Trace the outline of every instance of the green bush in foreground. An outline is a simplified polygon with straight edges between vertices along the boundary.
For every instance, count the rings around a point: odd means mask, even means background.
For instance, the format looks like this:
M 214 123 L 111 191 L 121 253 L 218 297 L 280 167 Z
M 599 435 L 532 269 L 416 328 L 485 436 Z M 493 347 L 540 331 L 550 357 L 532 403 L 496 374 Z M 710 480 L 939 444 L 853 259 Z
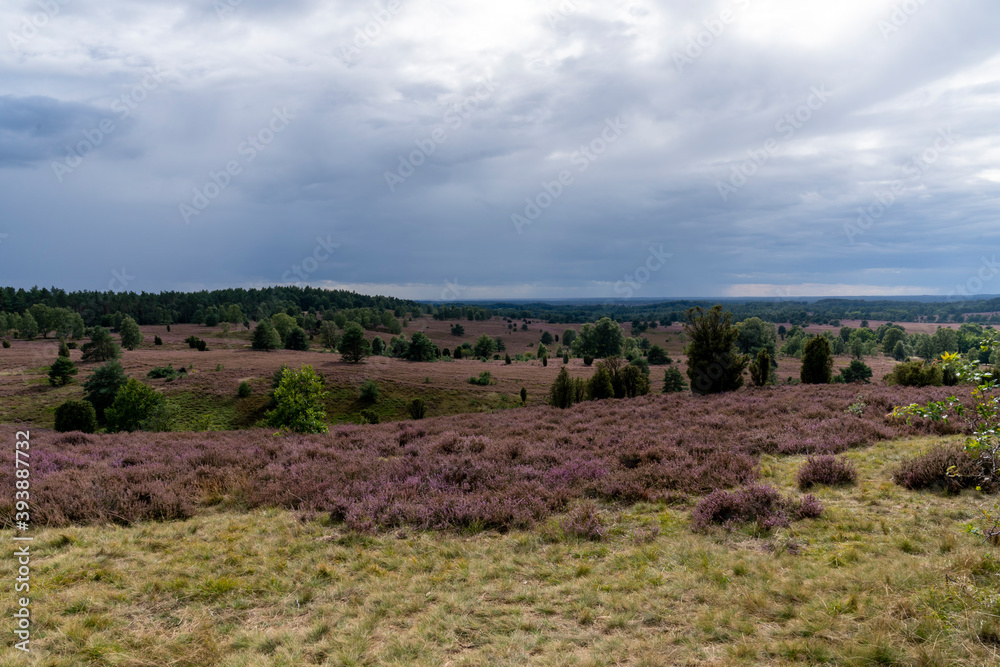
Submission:
M 266 421 L 269 426 L 285 429 L 301 433 L 327 433 L 326 414 L 323 404 L 328 395 L 323 386 L 323 380 L 313 369 L 311 365 L 303 365 L 299 371 L 285 369 L 274 393 L 275 408 L 266 414 Z

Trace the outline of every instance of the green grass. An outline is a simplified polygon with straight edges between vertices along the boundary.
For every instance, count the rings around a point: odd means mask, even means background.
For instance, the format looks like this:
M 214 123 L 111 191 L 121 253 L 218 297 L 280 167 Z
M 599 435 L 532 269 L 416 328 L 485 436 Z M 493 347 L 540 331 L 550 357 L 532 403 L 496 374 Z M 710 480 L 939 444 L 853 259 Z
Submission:
M 17 654 L 8 638 L 0 658 L 5 664 L 226 665 L 818 665 L 987 665 L 1000 660 L 1000 551 L 963 531 L 982 501 L 975 492 L 953 497 L 904 491 L 889 482 L 889 472 L 900 459 L 928 448 L 931 439 L 887 443 L 847 454 L 860 468 L 857 486 L 815 491 L 828 508 L 823 517 L 764 535 L 743 531 L 696 534 L 689 530 L 687 508 L 661 505 L 601 506 L 609 537 L 597 543 L 565 536 L 558 516 L 529 532 L 464 534 L 403 531 L 377 536 L 354 535 L 319 518 L 305 521 L 286 511 L 210 511 L 182 523 L 38 530 L 31 578 L 36 627 L 32 657 Z M 801 458 L 767 458 L 763 464 L 764 479 L 790 493 Z M 10 617 L 12 594 L 0 599 L 0 613 Z

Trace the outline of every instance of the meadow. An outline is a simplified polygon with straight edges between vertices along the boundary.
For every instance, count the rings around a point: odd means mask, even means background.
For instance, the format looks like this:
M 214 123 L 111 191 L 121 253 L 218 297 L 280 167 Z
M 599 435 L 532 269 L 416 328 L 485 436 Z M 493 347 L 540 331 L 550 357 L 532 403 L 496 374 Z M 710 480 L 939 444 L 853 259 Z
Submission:
M 147 344 L 122 356 L 126 372 L 137 377 L 168 363 L 191 372 L 171 382 L 152 380 L 182 412 L 183 432 L 62 435 L 49 429 L 55 405 L 82 394 L 79 381 L 56 389 L 45 384 L 45 368 L 57 351 L 52 340 L 20 341 L 0 353 L 0 439 L 13 443 L 15 432 L 31 424 L 34 651 L 25 658 L 8 637 L 0 654 L 3 664 L 64 665 L 621 665 L 835 664 L 984 665 L 1000 661 L 1000 552 L 967 530 L 988 498 L 978 491 L 907 490 L 892 479 L 904 461 L 962 438 L 956 425 L 908 424 L 889 415 L 893 406 L 947 397 L 955 388 L 908 388 L 873 385 L 773 386 L 707 397 L 656 393 L 663 367 L 653 367 L 654 393 L 639 398 L 581 403 L 563 411 L 543 404 L 562 361 L 416 363 L 382 357 L 352 365 L 321 351 L 252 352 L 245 333 L 176 325 L 144 328 Z M 712 490 L 764 483 L 796 502 L 807 497 L 795 478 L 809 456 L 834 454 L 858 471 L 854 484 L 808 488 L 821 512 L 815 518 L 694 530 L 692 514 Z M 259 427 L 274 370 L 312 363 L 331 389 L 329 434 L 290 435 Z M 380 383 L 382 424 L 360 424 L 357 386 L 367 378 Z M 560 336 L 566 328 L 535 323 L 531 330 L 504 334 L 509 352 L 533 350 L 543 327 Z M 406 332 L 424 330 L 442 347 L 456 344 L 447 323 L 420 318 Z M 684 368 L 679 329 L 646 332 Z M 426 396 L 432 416 L 416 421 L 405 416 L 406 401 Z M 496 321 L 470 324 L 460 342 L 505 326 Z M 10 540 L 11 494 L 0 499 L 3 539 Z M 193 332 L 209 341 L 209 351 L 197 352 L 182 341 Z M 572 376 L 588 377 L 594 370 L 575 358 L 567 365 Z M 466 382 L 487 368 L 497 381 L 485 387 Z M 870 358 L 877 379 L 892 367 L 891 359 Z M 250 398 L 236 398 L 236 386 L 245 379 L 254 387 Z M 779 377 L 791 374 L 797 359 L 780 358 Z M 0 612 L 10 618 L 14 599 L 4 596 Z M 13 471 L 3 469 L 3 487 L 13 487 Z

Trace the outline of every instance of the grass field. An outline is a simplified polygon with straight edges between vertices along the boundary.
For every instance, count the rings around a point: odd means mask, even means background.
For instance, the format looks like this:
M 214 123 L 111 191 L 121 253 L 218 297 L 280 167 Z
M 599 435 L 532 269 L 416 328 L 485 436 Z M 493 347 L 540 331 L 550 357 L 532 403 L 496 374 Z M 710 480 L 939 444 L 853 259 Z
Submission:
M 378 536 L 360 536 L 321 519 L 302 521 L 294 513 L 270 509 L 249 512 L 211 511 L 182 522 L 46 529 L 36 532 L 32 592 L 36 626 L 33 655 L 26 659 L 5 640 L 3 664 L 60 665 L 705 665 L 757 664 L 916 665 L 989 665 L 1000 659 L 1000 552 L 963 531 L 982 501 L 974 492 L 955 497 L 904 491 L 890 482 L 889 472 L 903 457 L 927 449 L 931 439 L 884 442 L 846 455 L 860 468 L 857 486 L 815 491 L 827 508 L 823 517 L 762 535 L 750 530 L 698 534 L 690 531 L 684 505 L 600 506 L 608 537 L 596 542 L 565 535 L 557 515 L 533 530 L 469 535 L 402 530 Z M 763 479 L 791 492 L 802 457 L 764 457 Z M 7 595 L 0 606 L 5 617 L 14 612 Z

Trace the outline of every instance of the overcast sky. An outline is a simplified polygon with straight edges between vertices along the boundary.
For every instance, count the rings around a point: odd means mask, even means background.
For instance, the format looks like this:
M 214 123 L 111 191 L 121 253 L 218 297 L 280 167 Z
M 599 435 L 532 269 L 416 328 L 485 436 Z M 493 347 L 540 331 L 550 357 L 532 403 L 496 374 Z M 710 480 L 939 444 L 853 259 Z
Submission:
M 1000 264 L 993 264 L 1000 230 L 1000 8 L 994 0 L 923 0 L 527 1 L 416 0 L 315 2 L 307 0 L 5 1 L 0 9 L 0 284 L 148 291 L 298 283 L 425 299 L 572 297 L 762 296 L 1000 293 Z

